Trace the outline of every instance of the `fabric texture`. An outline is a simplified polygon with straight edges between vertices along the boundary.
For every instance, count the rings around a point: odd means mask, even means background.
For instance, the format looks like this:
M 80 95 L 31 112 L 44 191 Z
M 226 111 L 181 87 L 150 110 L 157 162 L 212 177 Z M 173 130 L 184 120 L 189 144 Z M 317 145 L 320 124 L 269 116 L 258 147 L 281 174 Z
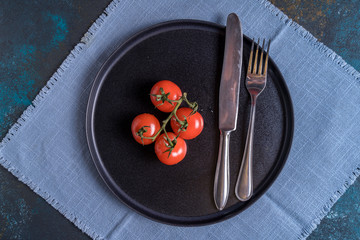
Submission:
M 269 2 L 263 0 L 197 1 L 156 0 L 146 1 L 116 0 L 109 5 L 104 14 L 99 17 L 28 108 L 2 141 L 0 147 L 0 163 L 58 210 L 78 227 L 94 239 L 294 239 L 307 237 L 329 210 L 334 203 L 355 180 L 360 171 L 359 153 L 360 136 L 360 94 L 359 73 L 300 26 L 289 19 Z M 292 149 L 285 167 L 271 188 L 252 206 L 240 214 L 221 223 L 199 227 L 177 227 L 155 222 L 137 214 L 121 203 L 108 189 L 98 174 L 90 156 L 86 141 L 85 128 L 85 114 L 88 96 L 95 76 L 101 66 L 114 50 L 133 34 L 151 25 L 172 19 L 196 19 L 210 21 L 225 25 L 226 17 L 231 12 L 237 13 L 241 20 L 244 33 L 250 37 L 264 37 L 272 40 L 271 55 L 284 77 L 291 93 L 295 115 L 295 130 Z

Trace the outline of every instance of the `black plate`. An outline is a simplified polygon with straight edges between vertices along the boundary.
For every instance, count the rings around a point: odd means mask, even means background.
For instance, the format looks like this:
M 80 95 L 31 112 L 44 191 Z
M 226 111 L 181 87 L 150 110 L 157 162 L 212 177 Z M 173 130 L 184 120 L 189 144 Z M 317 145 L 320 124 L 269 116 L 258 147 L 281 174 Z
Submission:
M 227 207 L 220 212 L 216 208 L 213 199 L 213 183 L 219 143 L 218 116 L 218 97 L 224 45 L 224 26 L 202 21 L 188 20 L 178 20 L 159 24 L 137 34 L 116 50 L 103 66 L 96 78 L 89 99 L 86 126 L 89 148 L 98 171 L 111 190 L 128 206 L 151 219 L 170 224 L 183 225 L 201 225 L 213 223 L 231 217 L 253 204 L 269 187 L 274 181 L 284 165 L 291 146 L 294 127 L 292 102 L 286 84 L 280 72 L 274 63 L 270 60 L 267 87 L 258 99 L 254 148 L 254 195 L 248 202 L 240 202 L 235 198 L 234 189 L 245 142 L 250 105 L 249 96 L 242 81 L 237 130 L 231 134 L 230 154 L 231 178 L 231 189 Z M 152 145 L 144 147 L 133 140 L 130 129 L 132 119 L 137 115 L 145 112 L 154 114 L 160 119 L 165 119 L 166 115 L 155 109 L 149 100 L 149 93 L 153 83 L 163 79 L 168 79 L 175 82 L 188 96 L 191 101 L 196 100 L 205 122 L 204 130 L 198 138 L 188 141 L 188 153 L 185 159 L 177 165 L 171 166 L 164 165 L 157 160 Z M 243 80 L 244 79 L 250 48 L 250 40 L 245 37 L 244 42 Z

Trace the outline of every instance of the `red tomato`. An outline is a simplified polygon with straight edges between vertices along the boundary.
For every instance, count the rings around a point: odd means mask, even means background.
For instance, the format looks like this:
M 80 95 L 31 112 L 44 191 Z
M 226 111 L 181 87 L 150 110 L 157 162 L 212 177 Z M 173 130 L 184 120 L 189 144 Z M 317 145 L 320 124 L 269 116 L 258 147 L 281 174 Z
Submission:
M 138 131 L 143 127 L 144 127 L 145 131 L 143 134 L 144 137 L 151 137 L 153 136 L 158 132 L 160 128 L 160 124 L 158 120 L 155 116 L 151 114 L 144 113 L 135 117 L 133 121 L 132 122 L 131 128 L 132 134 L 135 140 L 139 143 L 145 145 L 151 144 L 153 141 L 150 139 L 141 139 L 141 137 L 137 135 Z
M 150 98 L 155 107 L 159 109 L 160 111 L 165 112 L 172 112 L 176 105 L 176 103 L 171 104 L 171 103 L 163 99 L 157 101 L 157 97 L 153 95 L 161 95 L 160 87 L 161 88 L 162 88 L 165 94 L 168 94 L 167 98 L 170 100 L 178 100 L 182 97 L 182 93 L 179 87 L 174 83 L 168 80 L 163 80 L 158 82 L 152 87 L 150 94 Z
M 182 138 L 178 137 L 177 141 L 175 146 L 171 152 L 170 156 L 169 157 L 169 152 L 165 152 L 170 148 L 167 147 L 168 143 L 165 133 L 162 133 L 157 139 L 155 143 L 155 152 L 159 160 L 163 163 L 167 165 L 173 165 L 178 163 L 183 160 L 185 156 L 187 151 L 187 147 L 186 143 Z M 176 136 L 174 133 L 170 132 L 168 133 L 167 133 L 170 140 L 173 140 Z
M 178 120 L 184 121 L 186 116 L 188 125 L 185 131 L 180 131 L 180 137 L 187 140 L 192 139 L 196 137 L 202 132 L 204 124 L 204 122 L 203 118 L 199 112 L 194 113 L 196 114 L 190 115 L 193 109 L 189 108 L 181 108 L 176 111 L 176 116 L 180 119 Z M 171 120 L 171 127 L 175 134 L 179 134 L 179 129 L 181 126 L 176 120 L 175 116 L 173 116 Z

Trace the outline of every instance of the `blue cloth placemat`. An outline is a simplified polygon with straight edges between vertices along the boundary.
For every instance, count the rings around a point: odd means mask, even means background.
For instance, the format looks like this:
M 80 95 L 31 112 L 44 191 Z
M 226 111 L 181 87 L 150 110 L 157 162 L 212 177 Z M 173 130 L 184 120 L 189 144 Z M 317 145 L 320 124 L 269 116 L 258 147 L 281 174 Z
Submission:
M 119 0 L 111 3 L 78 44 L 3 140 L 0 146 L 0 163 L 45 199 L 88 235 L 96 239 L 294 239 L 308 236 L 333 204 L 356 178 L 360 171 L 360 119 L 360 74 L 300 26 L 289 19 L 281 12 L 268 2 L 263 0 L 197 1 L 158 0 L 148 1 Z M 295 134 L 292 148 L 287 164 L 269 191 L 258 201 L 244 212 L 224 222 L 204 227 L 177 227 L 157 223 L 137 214 L 122 204 L 107 188 L 99 176 L 89 154 L 85 133 L 85 110 L 90 89 L 95 76 L 102 64 L 117 47 L 133 34 L 153 24 L 168 20 L 189 18 L 211 21 L 224 25 L 229 12 L 236 12 L 242 21 L 244 33 L 250 37 L 264 37 L 272 40 L 271 55 L 283 74 L 292 96 L 295 114 Z

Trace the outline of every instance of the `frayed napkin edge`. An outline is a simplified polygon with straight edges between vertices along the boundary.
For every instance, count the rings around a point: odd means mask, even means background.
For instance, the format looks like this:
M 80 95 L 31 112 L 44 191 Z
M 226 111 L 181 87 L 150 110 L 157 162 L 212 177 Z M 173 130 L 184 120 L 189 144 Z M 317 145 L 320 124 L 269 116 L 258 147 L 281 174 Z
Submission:
M 299 35 L 305 40 L 312 46 L 316 48 L 322 54 L 329 58 L 339 67 L 354 78 L 356 81 L 360 81 L 360 72 L 359 72 L 334 51 L 321 42 L 319 40 L 303 27 L 291 19 L 279 9 L 274 5 L 267 0 L 257 0 L 262 4 L 274 15 L 278 17 L 284 24 L 292 28 Z M 348 178 L 342 183 L 340 188 L 336 191 L 319 211 L 320 212 L 315 213 L 315 217 L 307 226 L 303 227 L 301 233 L 296 239 L 306 239 L 317 227 L 320 223 L 323 218 L 329 213 L 332 207 L 338 200 L 355 181 L 360 174 L 360 165 L 358 165 Z
M 68 211 L 65 206 L 62 205 L 54 198 L 48 193 L 40 188 L 18 170 L 12 166 L 10 162 L 8 161 L 3 157 L 1 151 L 0 154 L 0 164 L 4 167 L 17 178 L 17 179 L 25 184 L 30 187 L 30 189 L 43 198 L 48 203 L 57 210 L 64 216 L 69 220 L 82 231 L 87 234 L 91 238 L 99 240 L 104 238 L 99 236 L 95 231 L 92 231 L 90 227 L 86 225 L 87 224 L 83 221 L 79 220 L 80 219 L 76 217 L 76 215 Z
M 21 174 L 21 172 L 13 167 L 10 162 L 4 158 L 2 151 L 4 147 L 25 123 L 35 109 L 45 98 L 65 71 L 85 47 L 86 44 L 90 42 L 93 36 L 104 22 L 108 15 L 112 13 L 120 3 L 120 0 L 113 0 L 105 9 L 103 12 L 91 26 L 53 75 L 32 102 L 25 110 L 17 121 L 9 130 L 0 143 L 0 164 L 10 172 L 22 182 L 27 185 L 36 193 L 43 198 L 53 207 L 57 210 L 69 220 L 75 224 L 78 228 L 89 236 L 94 239 L 105 239 L 93 231 L 82 221 L 60 204 L 49 194 L 38 187 L 28 178 Z M 278 17 L 281 22 L 290 27 L 311 45 L 318 49 L 320 53 L 332 59 L 335 64 L 358 81 L 360 78 L 360 73 L 340 56 L 334 51 L 319 41 L 308 31 L 303 27 L 291 19 L 273 4 L 267 0 L 256 0 L 274 15 Z M 337 191 L 329 199 L 316 215 L 317 217 L 311 221 L 311 223 L 304 227 L 298 239 L 305 239 L 314 231 L 336 202 L 355 181 L 360 174 L 360 164 Z
M 345 181 L 340 188 L 340 189 L 335 192 L 326 204 L 327 205 L 323 206 L 319 213 L 316 214 L 317 217 L 306 227 L 304 228 L 301 234 L 298 238 L 299 239 L 304 239 L 308 237 L 317 227 L 320 223 L 323 218 L 329 213 L 332 207 L 338 200 L 347 190 L 356 180 L 357 178 L 360 174 L 360 166 L 359 164 L 349 177 L 349 179 Z
M 10 162 L 5 159 L 2 150 L 5 146 L 16 134 L 22 126 L 23 126 L 34 111 L 43 101 L 48 96 L 52 89 L 61 78 L 66 69 L 70 67 L 71 63 L 77 58 L 91 40 L 93 36 L 105 21 L 109 14 L 111 14 L 120 2 L 119 0 L 113 0 L 105 9 L 103 12 L 91 26 L 78 43 L 58 68 L 56 71 L 41 90 L 29 106 L 23 112 L 15 124 L 14 123 L 0 143 L 0 164 L 16 177 L 20 181 L 27 185 L 32 190 L 48 202 L 53 207 L 57 210 L 83 232 L 93 239 L 99 240 L 106 239 L 94 231 L 83 221 L 78 218 L 74 213 L 69 212 L 65 206 L 60 203 L 48 193 L 40 188 L 27 177 L 22 174 L 21 171 L 12 166 Z
M 360 72 L 359 72 L 334 51 L 321 42 L 308 31 L 303 27 L 291 19 L 273 4 L 267 0 L 256 0 L 268 9 L 271 13 L 279 18 L 281 22 L 290 27 L 294 29 L 294 31 L 298 34 L 304 39 L 312 46 L 313 46 L 317 49 L 323 54 L 328 57 L 340 67 L 357 80 L 360 80 Z

